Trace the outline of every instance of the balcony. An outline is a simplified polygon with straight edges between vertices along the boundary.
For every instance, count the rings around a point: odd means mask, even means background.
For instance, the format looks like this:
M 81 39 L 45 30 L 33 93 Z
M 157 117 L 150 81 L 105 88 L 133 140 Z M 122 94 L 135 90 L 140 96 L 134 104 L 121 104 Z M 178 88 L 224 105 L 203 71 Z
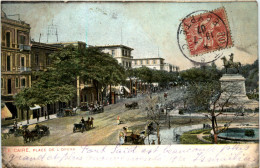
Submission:
M 20 67 L 19 70 L 21 72 L 31 72 L 31 68 L 29 67 Z
M 19 44 L 19 47 L 20 51 L 30 51 L 31 50 L 31 46 L 29 45 Z

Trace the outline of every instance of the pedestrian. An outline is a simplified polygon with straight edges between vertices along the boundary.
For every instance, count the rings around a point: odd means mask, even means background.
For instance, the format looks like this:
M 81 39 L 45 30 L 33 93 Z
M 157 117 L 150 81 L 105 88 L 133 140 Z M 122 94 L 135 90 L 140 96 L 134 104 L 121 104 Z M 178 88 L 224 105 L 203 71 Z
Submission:
M 120 122 L 120 116 L 117 116 L 117 123 L 119 126 Z
M 17 118 L 15 118 L 14 122 L 14 126 L 13 127 L 15 131 L 17 128 Z
M 120 145 L 124 144 L 125 136 L 124 132 L 122 130 L 119 134 L 119 143 Z

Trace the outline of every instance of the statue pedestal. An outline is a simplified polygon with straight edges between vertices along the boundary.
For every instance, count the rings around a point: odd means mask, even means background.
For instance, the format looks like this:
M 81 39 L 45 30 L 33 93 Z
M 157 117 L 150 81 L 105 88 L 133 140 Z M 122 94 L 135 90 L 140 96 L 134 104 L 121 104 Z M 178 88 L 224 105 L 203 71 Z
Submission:
M 250 109 L 254 110 L 254 109 L 259 107 L 259 105 L 258 101 L 248 99 L 247 94 L 246 96 L 245 79 L 242 75 L 238 74 L 224 74 L 220 79 L 221 85 L 221 89 L 224 91 L 221 93 L 220 102 L 223 102 L 228 101 L 228 103 L 229 107 L 224 107 L 227 108 L 231 107 L 234 108 L 241 108 Z

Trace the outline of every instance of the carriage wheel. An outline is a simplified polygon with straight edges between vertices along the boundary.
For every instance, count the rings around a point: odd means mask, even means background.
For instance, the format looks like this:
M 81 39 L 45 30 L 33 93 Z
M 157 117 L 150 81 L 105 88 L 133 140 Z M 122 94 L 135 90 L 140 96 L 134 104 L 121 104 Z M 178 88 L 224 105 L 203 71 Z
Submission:
M 76 132 L 76 128 L 74 127 L 73 129 L 73 133 L 75 133 Z
M 16 130 L 14 133 L 15 138 L 16 137 L 20 136 L 19 135 L 19 134 Z
M 47 129 L 46 135 L 49 136 L 50 135 L 50 131 L 48 130 Z

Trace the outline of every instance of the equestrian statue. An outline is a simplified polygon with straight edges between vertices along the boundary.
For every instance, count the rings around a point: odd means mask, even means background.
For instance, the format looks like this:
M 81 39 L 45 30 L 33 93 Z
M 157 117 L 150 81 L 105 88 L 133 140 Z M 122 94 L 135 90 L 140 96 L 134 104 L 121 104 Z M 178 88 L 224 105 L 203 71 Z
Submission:
M 229 54 L 230 58 L 228 61 L 227 58 L 225 56 L 221 58 L 223 61 L 226 72 L 227 74 L 227 69 L 230 68 L 236 68 L 237 69 L 237 73 L 239 73 L 239 68 L 241 68 L 241 63 L 239 62 L 233 62 L 233 59 L 234 55 L 232 52 L 230 56 Z

